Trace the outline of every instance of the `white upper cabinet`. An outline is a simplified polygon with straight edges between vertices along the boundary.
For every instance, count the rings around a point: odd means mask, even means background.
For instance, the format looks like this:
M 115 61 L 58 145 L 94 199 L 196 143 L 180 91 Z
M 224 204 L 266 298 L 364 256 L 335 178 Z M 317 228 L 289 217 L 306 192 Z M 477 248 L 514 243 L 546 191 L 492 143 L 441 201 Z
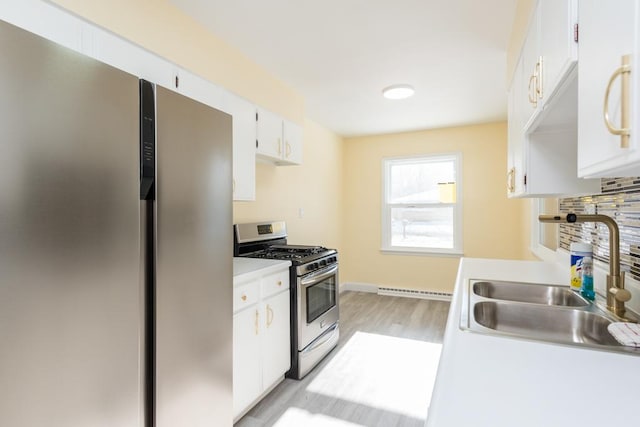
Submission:
M 541 114 L 558 93 L 576 65 L 578 57 L 577 30 L 577 0 L 539 0 L 534 10 L 527 35 L 521 53 L 524 78 L 522 83 L 525 88 L 523 119 L 525 128 L 531 128 L 537 120 L 541 120 Z
M 292 122 L 283 119 L 283 142 L 284 156 L 283 161 L 294 164 L 302 164 L 303 132 L 302 127 Z
M 522 107 L 521 114 L 522 125 L 525 127 L 537 111 L 541 109 L 542 81 L 540 46 L 540 21 L 539 8 L 535 8 L 524 43 L 521 51 L 519 64 L 522 68 L 522 72 L 523 76 L 519 83 L 522 87 L 519 89 L 523 95 L 520 102 Z
M 584 194 L 591 194 L 600 191 L 600 180 L 588 180 L 577 178 L 577 74 L 576 70 L 577 46 L 575 37 L 577 12 L 575 0 L 539 0 L 536 6 L 510 87 L 508 101 L 508 152 L 507 193 L 509 197 L 539 197 Z
M 255 165 L 256 139 L 256 107 L 251 103 L 231 93 L 225 93 L 224 106 L 222 110 L 233 116 L 233 200 L 238 201 L 251 201 L 255 200 L 255 190 L 256 184 L 255 179 L 256 169 Z
M 282 148 L 283 126 L 282 118 L 271 112 L 262 108 L 258 108 L 257 119 L 257 136 L 256 153 L 263 158 L 270 159 L 274 161 L 278 161 L 282 159 Z
M 257 119 L 257 140 L 256 153 L 261 159 L 269 161 L 279 165 L 298 165 L 302 163 L 302 128 L 290 122 L 286 121 L 279 116 L 265 109 L 259 108 Z
M 522 56 L 518 62 L 508 94 L 508 160 L 507 183 L 507 195 L 510 196 L 520 195 L 524 193 L 524 169 L 523 165 L 524 129 L 524 116 L 523 109 L 530 107 L 523 102 L 525 96 L 523 83 L 523 73 Z
M 541 52 L 540 63 L 542 74 L 539 97 L 543 100 L 542 104 L 546 106 L 546 99 L 552 99 L 561 86 L 563 80 L 576 65 L 578 58 L 578 29 L 577 0 L 566 1 L 548 0 L 540 0 L 538 7 L 539 19 L 543 29 L 540 33 L 540 48 Z
M 579 140 L 578 159 L 579 175 L 587 177 L 628 176 L 640 176 L 640 152 L 637 129 L 639 125 L 638 108 L 639 95 L 638 54 L 640 46 L 638 38 L 638 2 L 634 0 L 581 0 L 579 9 L 580 27 L 580 50 L 578 128 Z

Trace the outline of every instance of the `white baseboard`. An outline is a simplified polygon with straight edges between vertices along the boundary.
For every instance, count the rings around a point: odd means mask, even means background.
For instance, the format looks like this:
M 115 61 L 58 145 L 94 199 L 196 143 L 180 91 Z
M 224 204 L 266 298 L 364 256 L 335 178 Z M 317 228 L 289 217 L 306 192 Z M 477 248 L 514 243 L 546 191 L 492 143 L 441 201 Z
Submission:
M 340 292 L 347 291 L 354 291 L 376 293 L 380 295 L 395 296 L 434 300 L 451 301 L 452 293 L 424 290 L 419 290 L 396 288 L 379 286 L 374 284 L 353 282 L 342 283 L 340 287 Z
M 378 286 L 373 284 L 366 283 L 352 282 L 348 282 L 346 283 L 342 283 L 340 287 L 340 292 L 347 291 L 353 291 L 373 293 L 378 293 Z

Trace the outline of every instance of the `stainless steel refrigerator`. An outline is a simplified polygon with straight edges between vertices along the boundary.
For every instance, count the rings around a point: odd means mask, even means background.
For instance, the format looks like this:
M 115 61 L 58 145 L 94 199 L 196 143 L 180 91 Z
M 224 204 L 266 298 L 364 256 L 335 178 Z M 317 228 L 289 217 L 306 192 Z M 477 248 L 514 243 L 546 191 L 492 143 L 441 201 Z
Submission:
M 67 49 L 0 21 L 0 425 L 20 427 L 125 427 L 152 426 L 167 427 L 230 426 L 232 422 L 232 285 L 231 116 Z

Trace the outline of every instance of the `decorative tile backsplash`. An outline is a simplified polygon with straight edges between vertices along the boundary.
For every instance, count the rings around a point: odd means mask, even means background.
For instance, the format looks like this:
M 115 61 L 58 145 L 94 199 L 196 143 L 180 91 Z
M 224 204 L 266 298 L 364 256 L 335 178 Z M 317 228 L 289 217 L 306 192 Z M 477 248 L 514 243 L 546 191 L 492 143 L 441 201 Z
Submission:
M 616 220 L 620 230 L 621 269 L 634 279 L 640 281 L 640 177 L 632 178 L 603 178 L 601 184 L 602 193 L 597 195 L 559 199 L 559 210 L 563 213 L 585 213 L 592 214 L 596 213 L 610 216 Z M 595 258 L 608 264 L 609 258 L 609 233 L 606 225 L 599 223 L 583 223 L 581 224 L 560 224 L 559 235 L 559 247 L 568 251 L 571 242 L 583 242 L 592 244 Z

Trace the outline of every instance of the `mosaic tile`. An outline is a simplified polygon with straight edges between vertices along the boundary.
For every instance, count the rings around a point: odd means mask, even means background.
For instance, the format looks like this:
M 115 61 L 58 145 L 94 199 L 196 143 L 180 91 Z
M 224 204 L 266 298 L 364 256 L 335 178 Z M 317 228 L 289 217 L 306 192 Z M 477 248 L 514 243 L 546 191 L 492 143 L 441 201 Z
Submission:
M 617 221 L 620 231 L 621 269 L 635 279 L 640 281 L 640 176 L 630 178 L 604 178 L 601 182 L 601 194 L 587 196 L 559 199 L 559 209 L 561 213 L 596 213 L 610 216 Z M 608 229 L 605 224 L 584 223 L 580 224 L 561 224 L 559 230 L 559 246 L 568 251 L 572 242 L 582 242 L 589 243 L 593 246 L 594 258 L 607 263 L 609 259 L 609 248 Z

